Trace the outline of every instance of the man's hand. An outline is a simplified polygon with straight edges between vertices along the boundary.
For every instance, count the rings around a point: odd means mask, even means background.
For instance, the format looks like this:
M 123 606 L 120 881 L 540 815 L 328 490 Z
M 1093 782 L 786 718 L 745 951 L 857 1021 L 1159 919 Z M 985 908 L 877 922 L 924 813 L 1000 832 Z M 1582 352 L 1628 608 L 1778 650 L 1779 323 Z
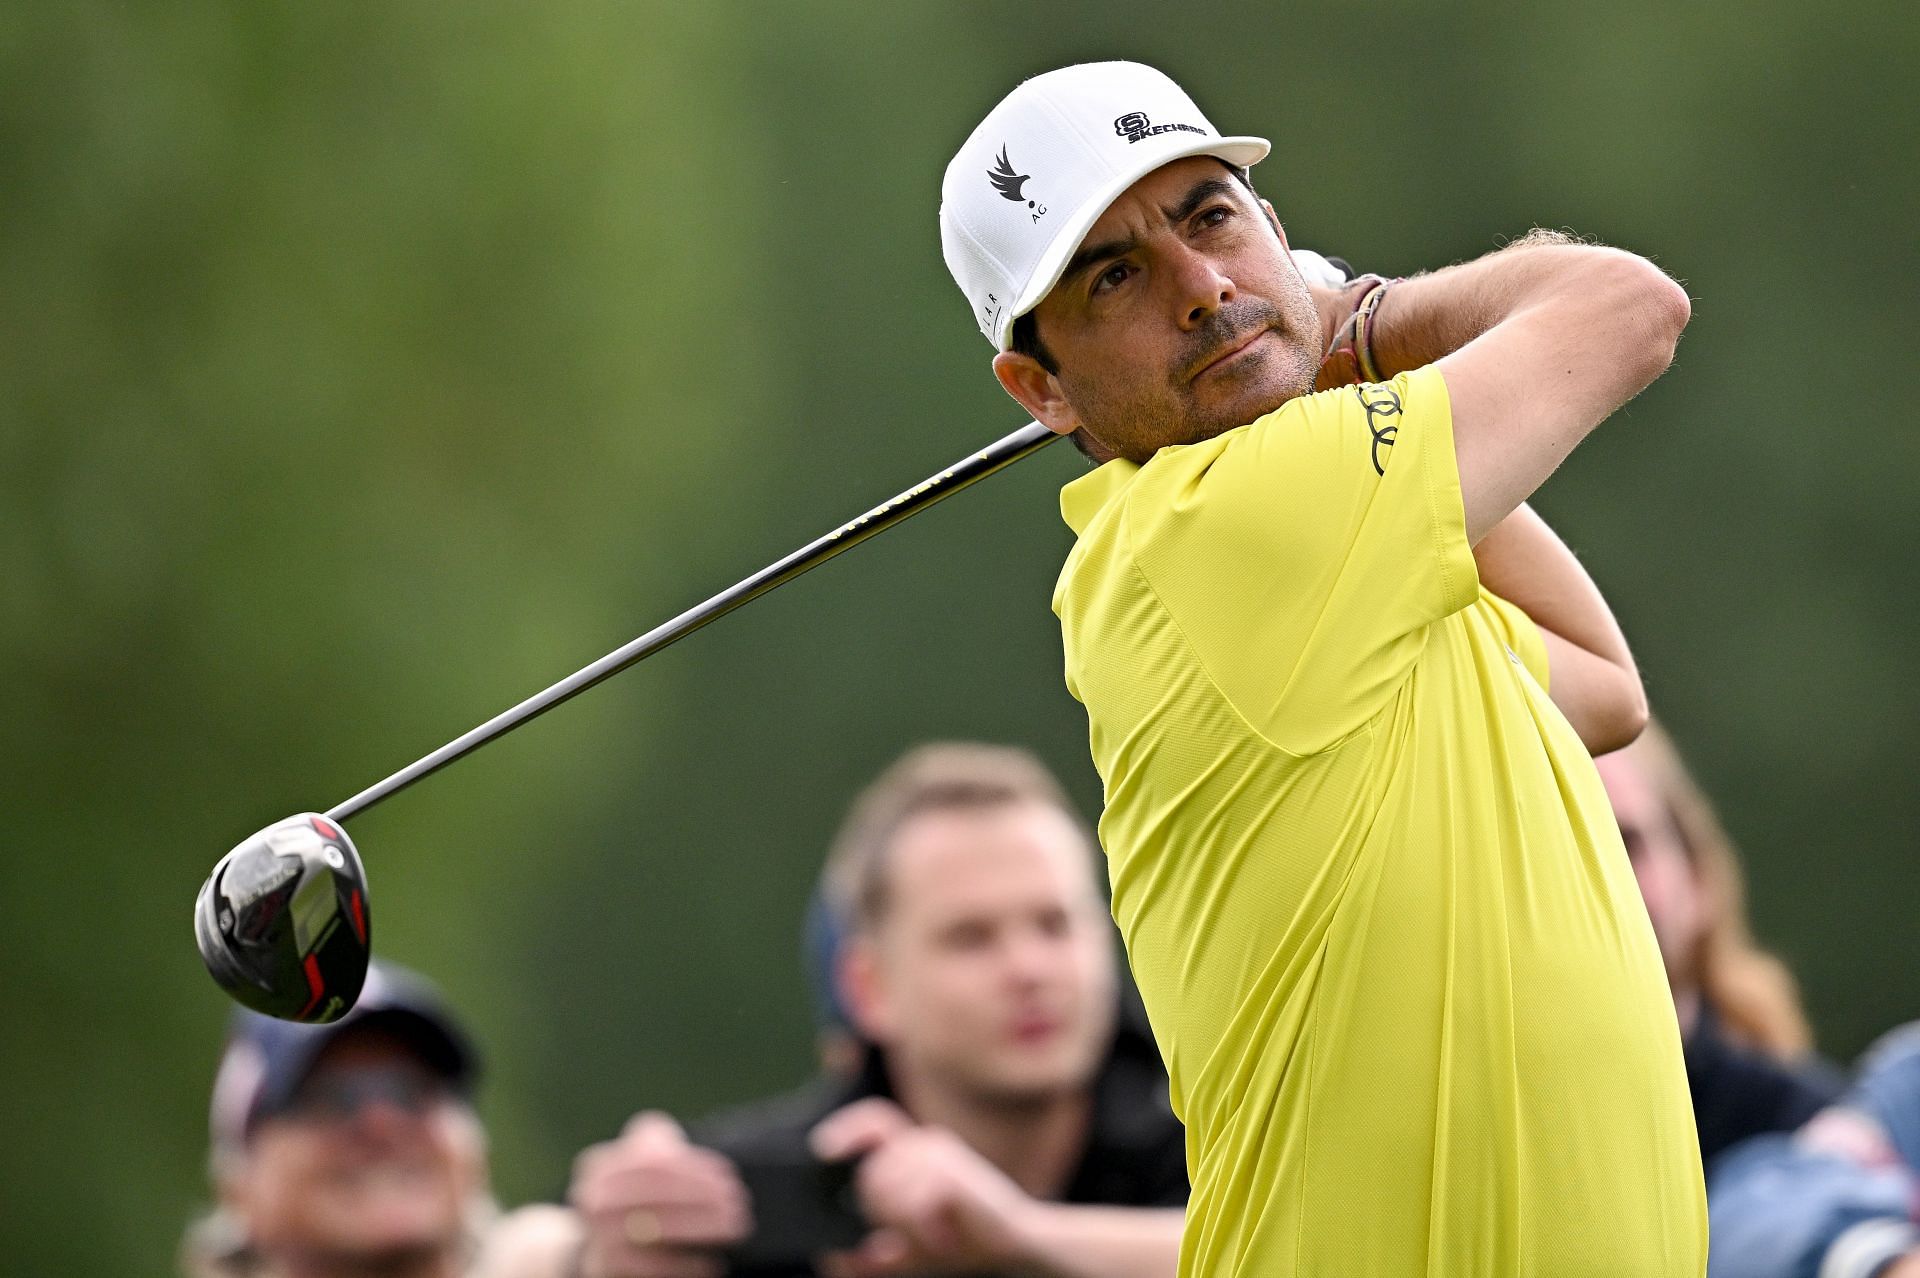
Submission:
M 825 1119 L 813 1132 L 814 1153 L 830 1162 L 862 1157 L 855 1184 L 862 1208 L 876 1228 L 858 1249 L 821 1258 L 821 1272 L 832 1278 L 870 1278 L 931 1270 L 994 1268 L 1070 1278 L 1174 1278 L 1185 1216 L 1180 1208 L 1069 1205 L 1036 1200 L 949 1130 L 918 1126 L 892 1103 L 872 1098 L 848 1106 Z
M 618 1139 L 591 1147 L 577 1158 L 568 1198 L 585 1223 L 586 1235 L 579 1268 L 582 1278 L 719 1278 L 725 1267 L 711 1251 L 745 1240 L 752 1228 L 747 1192 L 732 1164 L 719 1153 L 690 1144 L 678 1124 L 662 1113 L 646 1112 L 630 1121 Z
M 855 1184 L 859 1203 L 875 1230 L 857 1249 L 822 1258 L 822 1271 L 836 1278 L 867 1278 L 931 1268 L 976 1268 L 1029 1263 L 1028 1222 L 1041 1205 L 951 1132 L 941 1128 L 916 1126 L 903 1111 L 888 1101 L 868 1098 L 836 1111 L 816 1127 L 811 1138 L 816 1155 L 831 1163 L 860 1158 Z
M 575 1264 L 585 1240 L 583 1226 L 577 1212 L 549 1204 L 535 1204 L 507 1212 L 482 1229 L 477 1250 L 465 1278 L 575 1278 Z
M 1323 356 L 1313 387 L 1316 392 L 1364 382 L 1355 345 L 1354 318 L 1360 304 L 1382 282 L 1378 276 L 1360 276 L 1338 285 L 1309 283 L 1309 291 L 1319 315 Z
M 1354 277 L 1351 268 L 1344 261 L 1329 258 L 1311 250 L 1295 247 L 1290 250 L 1295 266 L 1307 286 L 1320 320 L 1320 350 L 1325 354 L 1313 388 L 1318 391 L 1361 381 L 1358 365 L 1350 344 L 1340 340 L 1350 325 L 1357 303 L 1374 281 L 1374 277 Z M 1278 218 L 1270 204 L 1262 204 L 1278 228 Z

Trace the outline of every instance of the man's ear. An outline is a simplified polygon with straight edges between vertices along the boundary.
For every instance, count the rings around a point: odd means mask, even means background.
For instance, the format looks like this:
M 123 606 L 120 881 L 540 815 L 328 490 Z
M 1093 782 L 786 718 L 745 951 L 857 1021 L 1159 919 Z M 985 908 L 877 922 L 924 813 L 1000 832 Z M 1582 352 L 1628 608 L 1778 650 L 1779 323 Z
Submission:
M 238 1219 L 245 1219 L 249 1211 L 251 1182 L 245 1162 L 247 1156 L 244 1152 L 225 1151 L 217 1156 L 212 1178 L 217 1202 L 222 1211 Z
M 1077 414 L 1066 398 L 1057 378 L 1031 356 L 1011 351 L 995 355 L 992 369 L 1004 389 L 1029 412 L 1034 419 L 1059 434 L 1070 434 L 1081 425 Z
M 1282 245 L 1290 250 L 1282 224 L 1272 204 L 1263 197 L 1259 202 Z
M 841 998 L 860 1034 L 870 1042 L 885 1046 L 894 1036 L 895 1019 L 875 942 L 869 935 L 854 935 L 844 942 L 836 959 L 836 981 Z

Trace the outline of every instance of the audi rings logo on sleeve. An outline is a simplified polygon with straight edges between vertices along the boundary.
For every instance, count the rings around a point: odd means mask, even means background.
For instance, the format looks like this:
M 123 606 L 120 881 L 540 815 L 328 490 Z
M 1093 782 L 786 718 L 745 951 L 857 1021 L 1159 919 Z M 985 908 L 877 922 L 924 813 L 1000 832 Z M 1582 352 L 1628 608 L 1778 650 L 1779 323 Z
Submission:
M 1371 436 L 1371 459 L 1377 474 L 1384 476 L 1383 449 L 1391 449 L 1397 437 L 1398 423 L 1396 419 L 1403 413 L 1402 403 L 1397 393 L 1388 386 L 1377 384 L 1363 384 L 1352 387 L 1353 392 L 1366 413 L 1366 423 Z

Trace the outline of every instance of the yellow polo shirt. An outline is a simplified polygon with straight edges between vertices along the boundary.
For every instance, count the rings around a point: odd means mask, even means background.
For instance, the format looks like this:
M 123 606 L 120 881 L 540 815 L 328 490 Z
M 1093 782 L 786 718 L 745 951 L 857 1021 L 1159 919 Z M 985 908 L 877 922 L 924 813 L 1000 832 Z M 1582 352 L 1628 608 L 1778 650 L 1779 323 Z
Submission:
M 1110 862 L 1114 909 L 1187 1125 L 1192 1186 L 1181 1274 L 1257 1278 L 1701 1275 L 1708 1236 L 1702 1177 L 1676 1021 L 1655 940 L 1589 754 L 1547 695 L 1545 646 L 1524 613 L 1482 589 L 1465 531 L 1445 380 L 1431 367 L 1383 383 L 1307 396 L 1216 440 L 1164 449 L 1144 467 L 1112 461 L 1063 490 L 1063 511 L 1078 537 L 1055 590 L 1070 690 L 1088 709 L 1092 754 L 1107 788 L 1100 834 Z

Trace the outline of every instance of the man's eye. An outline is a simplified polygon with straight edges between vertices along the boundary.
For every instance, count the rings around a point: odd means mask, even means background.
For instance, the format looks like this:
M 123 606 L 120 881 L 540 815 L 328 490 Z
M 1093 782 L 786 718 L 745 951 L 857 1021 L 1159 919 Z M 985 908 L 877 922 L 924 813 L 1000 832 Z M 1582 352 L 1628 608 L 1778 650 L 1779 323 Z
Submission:
M 1224 224 L 1232 215 L 1232 210 L 1224 206 L 1218 206 L 1208 209 L 1198 214 L 1196 220 L 1199 226 L 1203 228 L 1213 228 Z
M 1131 273 L 1131 267 L 1125 263 L 1114 263 L 1096 278 L 1093 292 L 1097 294 L 1117 287 L 1126 280 Z
M 1062 937 L 1069 933 L 1073 920 L 1066 910 L 1049 910 L 1042 913 L 1037 920 L 1038 927 L 1042 934 L 1050 938 Z
M 948 929 L 944 939 L 949 947 L 956 950 L 971 950 L 980 948 L 990 942 L 992 938 L 991 929 L 985 925 L 974 923 L 961 923 Z

